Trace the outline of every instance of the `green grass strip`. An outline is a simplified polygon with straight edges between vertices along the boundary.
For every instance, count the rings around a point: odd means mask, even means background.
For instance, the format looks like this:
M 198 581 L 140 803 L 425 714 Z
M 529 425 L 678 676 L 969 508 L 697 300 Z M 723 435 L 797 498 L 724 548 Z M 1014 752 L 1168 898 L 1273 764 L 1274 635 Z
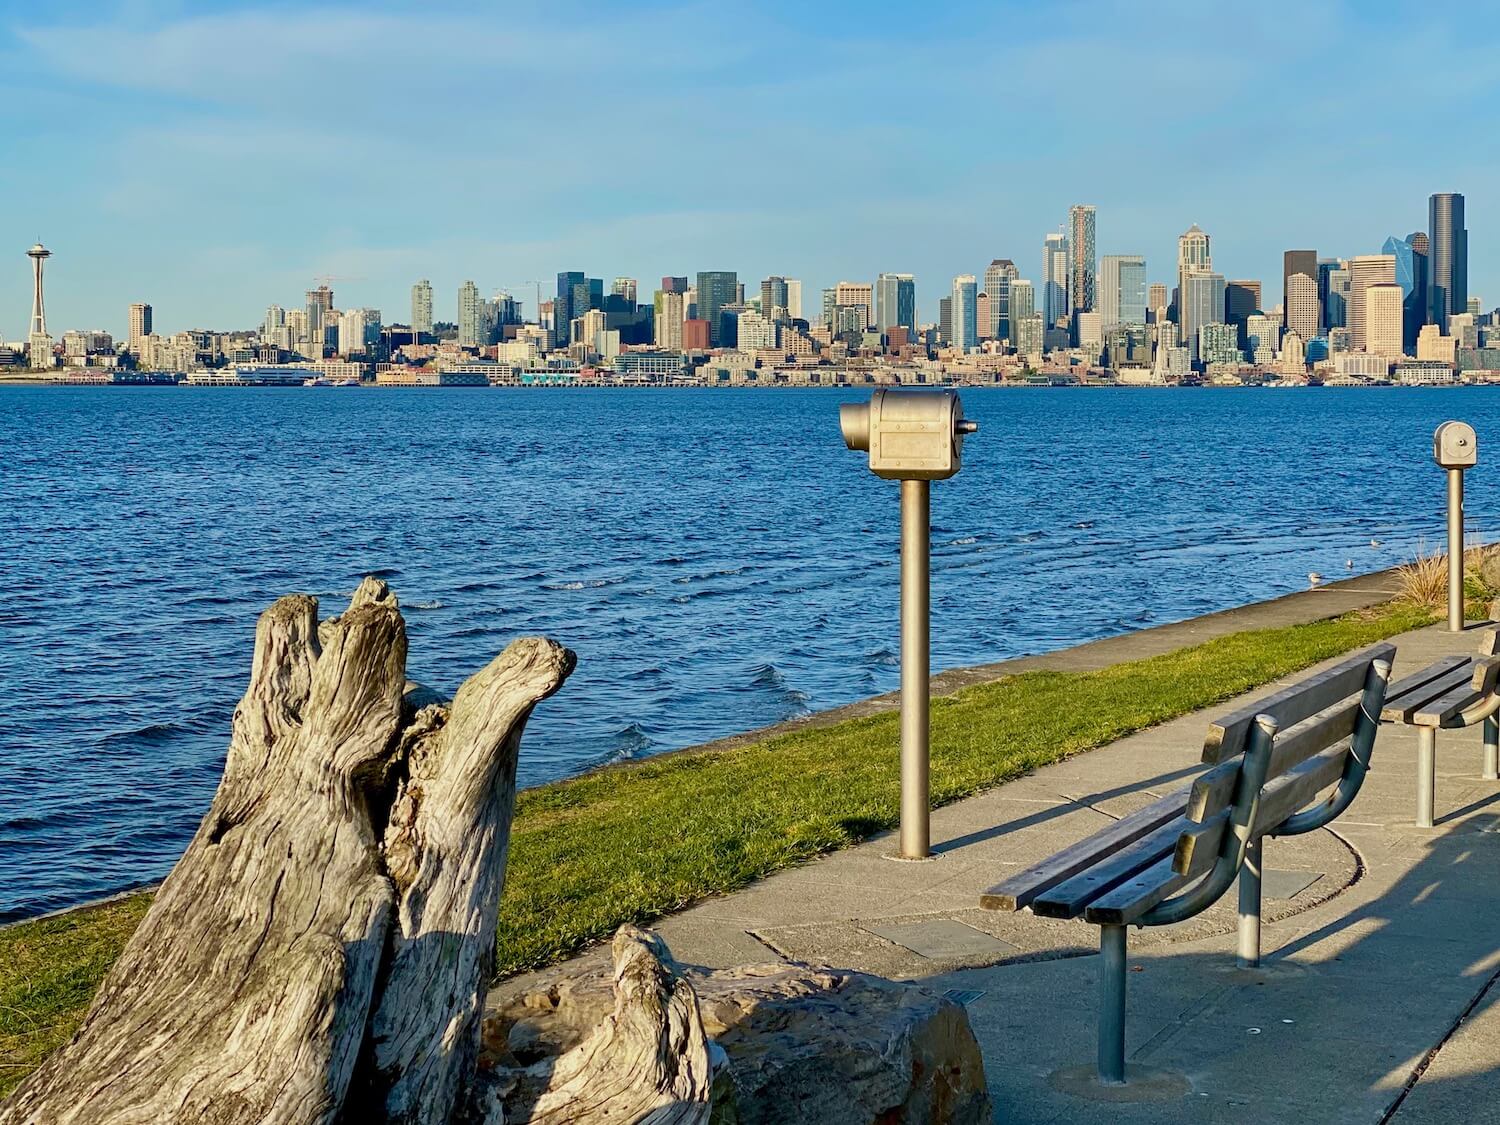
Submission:
M 502 974 L 538 967 L 568 956 L 627 922 L 645 922 L 898 825 L 898 715 L 891 713 L 776 737 L 728 751 L 680 754 L 618 766 L 520 794 L 499 929 L 499 967 Z M 936 699 L 932 702 L 931 785 L 935 804 L 950 803 L 1067 757 L 1219 702 L 1343 652 L 1432 623 L 1431 610 L 1396 603 L 1315 623 L 1237 633 L 1159 656 L 1083 673 L 1028 672 Z M 0 930 L 0 1096 L 10 1089 L 77 1026 L 93 992 L 150 904 L 144 893 L 97 908 Z

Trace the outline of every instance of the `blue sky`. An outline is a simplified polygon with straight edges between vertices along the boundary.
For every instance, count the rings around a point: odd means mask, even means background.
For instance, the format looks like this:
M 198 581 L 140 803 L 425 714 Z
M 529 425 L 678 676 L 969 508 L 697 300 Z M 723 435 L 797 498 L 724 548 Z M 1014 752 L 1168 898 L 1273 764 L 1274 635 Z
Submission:
M 128 301 L 150 300 L 160 330 L 255 325 L 268 303 L 297 304 L 315 276 L 332 275 L 339 305 L 380 307 L 387 320 L 406 319 L 411 281 L 429 276 L 448 319 L 464 278 L 531 298 L 530 281 L 567 269 L 640 278 L 647 292 L 661 275 L 730 267 L 752 283 L 773 272 L 802 278 L 809 304 L 821 286 L 891 270 L 915 272 L 922 315 L 931 318 L 952 277 L 1007 256 L 1038 281 L 1041 240 L 1077 201 L 1098 205 L 1098 253 L 1145 253 L 1152 281 L 1172 274 L 1177 234 L 1195 221 L 1212 235 L 1215 266 L 1228 276 L 1263 278 L 1268 305 L 1279 300 L 1281 250 L 1300 246 L 1340 255 L 1377 251 L 1385 237 L 1425 227 L 1428 193 L 1454 189 L 1468 196 L 1472 293 L 1500 304 L 1494 253 L 1498 153 L 1492 141 L 1500 27 L 1483 12 L 1403 3 L 1263 0 L 1250 4 L 1053 0 L 1047 3 L 555 3 L 445 4 L 43 3 L 0 0 L 0 230 L 0 336 L 19 338 L 30 306 L 26 248 L 39 236 L 49 247 L 49 328 L 102 327 L 122 334 Z

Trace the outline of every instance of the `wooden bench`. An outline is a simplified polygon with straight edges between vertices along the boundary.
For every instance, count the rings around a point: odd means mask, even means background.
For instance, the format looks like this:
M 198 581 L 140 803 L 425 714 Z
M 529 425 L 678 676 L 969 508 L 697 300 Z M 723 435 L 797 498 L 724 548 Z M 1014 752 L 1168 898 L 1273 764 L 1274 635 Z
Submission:
M 1493 780 L 1500 776 L 1500 692 L 1496 692 L 1500 676 L 1500 628 L 1483 629 L 1477 655 L 1467 657 L 1456 655 L 1444 658 L 1390 686 L 1381 714 L 1384 721 L 1416 727 L 1418 734 L 1417 797 L 1416 826 L 1430 829 L 1434 824 L 1436 731 L 1468 727 L 1477 723 L 1482 726 L 1483 753 L 1482 778 Z
M 1216 902 L 1239 876 L 1238 953 L 1242 966 L 1260 963 L 1261 837 L 1304 833 L 1327 825 L 1349 806 L 1363 783 L 1374 744 L 1395 648 L 1384 643 L 1210 724 L 1202 757 L 1209 767 L 1185 788 L 1126 816 L 1084 840 L 1011 877 L 980 896 L 982 907 L 1064 919 L 1080 918 L 1100 926 L 1101 955 L 1097 1080 L 1115 1087 L 1126 1081 L 1124 1034 L 1127 926 L 1169 925 L 1194 916 Z M 1326 798 L 1308 809 L 1319 793 L 1336 786 Z

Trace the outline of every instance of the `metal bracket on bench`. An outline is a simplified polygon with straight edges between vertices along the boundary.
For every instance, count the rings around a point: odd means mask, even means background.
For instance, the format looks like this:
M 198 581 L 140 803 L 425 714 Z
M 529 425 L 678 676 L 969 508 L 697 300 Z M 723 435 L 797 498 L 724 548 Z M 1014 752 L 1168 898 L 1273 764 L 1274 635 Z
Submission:
M 1266 834 L 1276 837 L 1302 834 L 1324 827 L 1343 813 L 1354 800 L 1361 788 L 1367 774 L 1392 666 L 1389 661 L 1373 661 L 1367 676 L 1361 704 L 1361 711 L 1351 738 L 1350 752 L 1345 760 L 1344 771 L 1336 789 L 1322 804 L 1290 816 Z
M 1255 831 L 1262 789 L 1265 783 L 1278 727 L 1277 720 L 1268 714 L 1257 715 L 1252 726 L 1237 779 L 1234 799 L 1215 865 L 1202 881 L 1179 896 L 1164 901 L 1142 916 L 1136 923 L 1141 926 L 1169 925 L 1190 918 L 1205 910 L 1224 895 L 1240 871 L 1249 845 L 1256 835 Z

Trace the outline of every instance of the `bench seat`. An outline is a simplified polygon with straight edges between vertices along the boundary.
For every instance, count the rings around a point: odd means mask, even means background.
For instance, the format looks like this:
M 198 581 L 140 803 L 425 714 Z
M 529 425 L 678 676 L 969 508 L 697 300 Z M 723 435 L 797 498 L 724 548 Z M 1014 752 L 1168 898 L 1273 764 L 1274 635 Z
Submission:
M 1262 837 L 1307 832 L 1329 823 L 1346 809 L 1363 782 L 1385 700 L 1394 646 L 1379 645 L 1211 723 L 1203 748 L 1204 769 L 1189 784 L 1137 810 L 987 890 L 980 898 L 981 907 L 1060 919 L 1079 919 L 1101 926 L 1101 1009 L 1098 1062 L 1099 1082 L 1113 1086 L 1124 1082 L 1125 927 L 1169 924 L 1197 915 L 1222 896 L 1238 877 L 1240 889 L 1239 955 L 1243 966 L 1258 965 L 1260 948 L 1260 886 Z M 1436 690 L 1458 663 L 1452 662 L 1410 690 Z

